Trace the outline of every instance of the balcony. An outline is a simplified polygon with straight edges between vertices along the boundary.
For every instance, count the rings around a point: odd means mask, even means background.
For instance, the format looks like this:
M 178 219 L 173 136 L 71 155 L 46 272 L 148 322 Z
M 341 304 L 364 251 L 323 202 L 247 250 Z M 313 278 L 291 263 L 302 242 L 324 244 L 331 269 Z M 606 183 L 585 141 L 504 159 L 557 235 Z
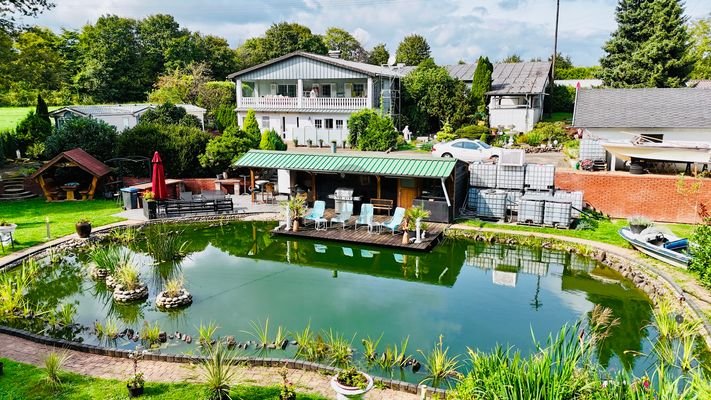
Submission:
M 256 110 L 263 109 L 302 109 L 306 110 L 313 109 L 359 110 L 367 107 L 369 100 L 365 97 L 303 97 L 300 99 L 297 97 L 275 96 L 266 96 L 264 97 L 242 97 L 239 102 L 238 107 L 245 108 L 251 108 Z M 298 104 L 301 99 L 301 105 Z

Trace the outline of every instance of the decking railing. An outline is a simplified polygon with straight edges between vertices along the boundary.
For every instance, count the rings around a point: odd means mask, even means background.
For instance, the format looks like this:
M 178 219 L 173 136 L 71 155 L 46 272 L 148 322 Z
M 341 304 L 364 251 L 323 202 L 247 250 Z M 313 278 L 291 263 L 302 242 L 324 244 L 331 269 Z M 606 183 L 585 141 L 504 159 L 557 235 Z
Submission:
M 259 109 L 264 108 L 280 108 L 325 109 L 351 109 L 355 110 L 367 107 L 367 98 L 339 97 L 323 97 L 311 98 L 303 97 L 301 100 L 301 107 L 299 107 L 299 102 L 297 97 L 274 96 L 269 96 L 265 97 L 245 97 L 241 98 L 240 107 Z

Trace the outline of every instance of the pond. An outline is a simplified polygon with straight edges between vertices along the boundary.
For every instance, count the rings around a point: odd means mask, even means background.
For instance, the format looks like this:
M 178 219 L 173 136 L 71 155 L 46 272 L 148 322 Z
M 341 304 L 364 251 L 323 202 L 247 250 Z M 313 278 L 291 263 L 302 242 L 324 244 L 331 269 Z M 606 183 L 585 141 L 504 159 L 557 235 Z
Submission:
M 197 337 L 199 324 L 214 321 L 219 327 L 218 336 L 233 335 L 240 343 L 255 339 L 244 332 L 252 329 L 252 322 L 269 320 L 271 335 L 279 325 L 292 332 L 301 330 L 308 324 L 317 332 L 331 328 L 353 340 L 353 348 L 361 352 L 361 338 L 382 338 L 380 344 L 398 344 L 409 336 L 407 353 L 421 357 L 417 350 L 429 351 L 441 334 L 451 352 L 464 354 L 468 347 L 491 350 L 497 343 L 516 347 L 527 353 L 533 351 L 532 330 L 539 340 L 586 316 L 596 304 L 611 308 L 620 323 L 599 351 L 598 357 L 603 366 L 611 368 L 627 367 L 639 371 L 645 359 L 634 359 L 633 352 L 648 353 L 649 347 L 651 305 L 647 297 L 630 282 L 606 267 L 580 255 L 553 250 L 448 239 L 428 254 L 305 240 L 290 240 L 269 235 L 275 224 L 237 222 L 217 225 L 199 224 L 172 226 L 188 244 L 186 257 L 177 262 L 154 265 L 141 240 L 130 245 L 143 280 L 149 285 L 150 295 L 146 301 L 130 305 L 116 305 L 104 284 L 95 282 L 86 272 L 87 258 L 86 254 L 65 256 L 62 263 L 42 269 L 29 295 L 52 309 L 69 302 L 77 306 L 75 321 L 87 327 L 74 335 L 83 342 L 132 349 L 137 344 L 125 339 L 103 344 L 93 332 L 94 321 L 116 320 L 121 328 L 140 329 L 144 321 L 156 322 L 168 333 L 181 332 Z M 155 308 L 154 302 L 166 279 L 181 273 L 195 302 L 181 311 L 163 312 Z M 170 339 L 159 351 L 171 353 L 198 353 L 196 339 L 192 344 Z M 295 353 L 291 345 L 286 351 L 275 350 L 268 357 L 290 357 Z M 395 378 L 417 381 L 417 377 L 408 372 Z

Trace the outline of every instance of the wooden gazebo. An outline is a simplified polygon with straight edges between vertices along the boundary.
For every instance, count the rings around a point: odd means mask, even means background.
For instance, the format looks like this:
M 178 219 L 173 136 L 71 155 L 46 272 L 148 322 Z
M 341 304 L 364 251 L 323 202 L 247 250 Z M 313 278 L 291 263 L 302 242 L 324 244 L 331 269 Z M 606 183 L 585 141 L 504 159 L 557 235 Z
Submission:
M 46 163 L 30 177 L 37 181 L 42 189 L 47 201 L 70 200 L 78 200 L 78 194 L 81 200 L 92 199 L 100 179 L 113 172 L 109 167 L 80 148 L 76 148 L 61 153 Z

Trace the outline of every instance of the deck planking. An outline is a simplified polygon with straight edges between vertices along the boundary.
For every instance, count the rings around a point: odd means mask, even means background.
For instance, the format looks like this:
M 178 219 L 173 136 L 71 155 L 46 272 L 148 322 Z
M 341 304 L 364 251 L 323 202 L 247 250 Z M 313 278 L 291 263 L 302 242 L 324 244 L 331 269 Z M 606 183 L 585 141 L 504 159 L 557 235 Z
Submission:
M 315 224 L 309 222 L 308 226 L 299 226 L 299 232 L 287 231 L 281 226 L 273 230 L 272 233 L 278 236 L 303 238 L 343 242 L 384 247 L 418 251 L 429 251 L 437 245 L 442 239 L 444 230 L 449 226 L 447 224 L 427 222 L 428 227 L 426 238 L 422 240 L 422 243 L 411 243 L 404 245 L 402 243 L 402 233 L 391 234 L 389 230 L 387 231 L 369 233 L 367 225 L 359 225 L 357 231 L 354 227 L 354 223 L 357 217 L 353 216 L 344 230 L 341 223 L 335 223 L 326 230 L 315 230 Z M 376 215 L 373 219 L 377 222 L 384 222 L 390 218 L 386 215 Z M 333 210 L 327 210 L 324 216 L 328 219 L 333 215 Z

